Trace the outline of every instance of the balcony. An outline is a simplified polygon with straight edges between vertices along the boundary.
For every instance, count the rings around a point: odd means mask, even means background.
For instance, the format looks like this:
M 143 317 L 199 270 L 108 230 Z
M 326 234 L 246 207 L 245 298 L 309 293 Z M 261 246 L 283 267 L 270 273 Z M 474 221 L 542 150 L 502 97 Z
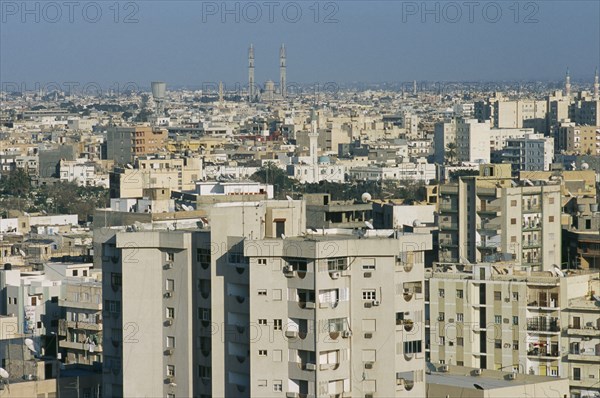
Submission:
M 558 323 L 558 319 L 556 318 L 546 319 L 548 318 L 531 318 L 527 320 L 527 329 L 529 332 L 542 333 L 548 333 L 552 334 L 560 332 L 560 327 Z
M 542 247 L 541 246 L 541 241 L 535 240 L 531 240 L 527 241 L 523 241 L 523 249 L 536 248 Z
M 98 322 L 82 322 L 70 321 L 66 321 L 66 328 L 77 329 L 95 331 L 101 331 L 103 326 L 101 320 L 96 321 Z
M 537 213 L 541 212 L 541 206 L 537 205 L 528 205 L 522 207 L 522 213 Z
M 440 202 L 439 208 L 440 212 L 445 213 L 457 213 L 458 211 L 457 207 L 451 203 L 446 202 L 442 202 L 441 204 Z
M 559 357 L 560 357 L 560 353 L 558 351 L 554 351 L 548 352 L 544 350 L 532 350 L 527 352 L 527 356 L 530 358 L 535 359 L 535 358 L 542 359 L 555 359 Z
M 91 347 L 94 353 L 95 352 L 100 352 L 104 351 L 102 345 L 94 345 L 90 346 L 90 344 L 88 343 L 72 342 L 64 340 L 60 340 L 62 341 L 59 341 L 59 347 L 66 349 L 72 349 L 77 350 L 86 351 L 90 352 Z
M 441 231 L 442 230 L 458 230 L 458 223 L 446 222 L 441 222 L 439 227 Z
M 527 222 L 523 222 L 522 225 L 522 229 L 525 231 L 541 230 L 541 223 L 538 221 L 531 221 Z
M 493 215 L 497 215 L 500 211 L 501 213 L 501 206 L 495 205 L 485 205 L 487 206 L 482 206 L 482 208 L 478 210 L 477 209 L 477 213 L 482 214 Z
M 597 329 L 593 327 L 585 328 L 575 328 L 571 326 L 567 329 L 567 334 L 569 335 L 584 336 L 596 337 L 600 333 Z
M 96 303 L 92 302 L 86 302 L 66 300 L 61 300 L 60 305 L 60 306 L 69 308 L 73 308 L 91 310 L 101 311 L 102 309 L 102 303 L 100 302 Z
M 568 361 L 590 362 L 596 363 L 596 364 L 600 363 L 600 353 L 596 352 L 594 352 L 592 348 L 592 350 L 590 353 L 586 353 L 581 351 L 578 353 L 569 353 L 567 357 Z

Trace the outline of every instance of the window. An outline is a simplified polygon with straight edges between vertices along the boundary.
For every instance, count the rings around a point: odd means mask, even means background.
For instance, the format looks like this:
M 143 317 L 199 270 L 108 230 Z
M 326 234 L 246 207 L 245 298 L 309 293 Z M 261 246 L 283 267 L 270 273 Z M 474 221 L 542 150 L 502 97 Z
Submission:
M 495 324 L 501 324 L 502 322 L 502 316 L 500 315 L 496 315 L 495 314 L 494 319 Z
M 282 380 L 274 380 L 273 383 L 273 391 L 276 392 L 282 392 Z
M 549 222 L 554 222 L 554 216 L 549 216 Z
M 464 320 L 464 314 L 462 313 L 457 313 L 457 322 L 463 322 Z
M 514 351 L 518 351 L 519 349 L 519 341 L 517 340 L 513 340 L 513 349 Z
M 170 292 L 174 291 L 175 281 L 172 279 L 167 279 L 166 282 L 166 291 Z
M 267 325 L 267 320 L 265 319 L 258 319 L 258 324 L 261 325 Z
M 259 266 L 260 265 L 266 265 L 267 263 L 267 259 L 265 258 L 260 258 L 257 261 Z
M 511 225 L 516 225 L 516 218 L 511 218 Z
M 462 299 L 464 297 L 464 293 L 463 290 L 458 290 L 456 291 L 457 295 L 457 298 Z
M 422 352 L 422 341 L 420 340 L 415 340 L 413 341 L 408 341 L 404 342 L 404 353 L 407 354 L 418 353 Z
M 375 259 L 373 258 L 364 258 L 362 261 L 362 269 L 365 270 L 374 270 L 375 268 Z
M 273 328 L 275 330 L 282 330 L 282 319 L 274 319 L 274 323 Z
M 205 321 L 210 321 L 211 317 L 211 313 L 209 308 L 203 308 L 199 307 L 198 310 L 198 316 L 200 320 Z
M 440 336 L 439 339 L 439 345 L 444 345 L 445 343 L 445 338 L 444 336 Z
M 166 261 L 171 262 L 175 261 L 174 260 L 174 253 L 170 252 L 167 252 L 166 255 Z
M 516 243 L 517 241 L 517 237 L 515 236 L 511 236 L 511 243 Z
M 519 297 L 519 296 L 518 292 L 514 292 L 513 291 L 512 296 L 513 301 L 518 301 Z
M 457 337 L 457 345 L 460 346 L 464 346 L 464 338 L 462 337 Z
M 549 200 L 549 204 L 554 204 L 554 197 L 550 197 Z
M 120 273 L 113 273 L 115 272 L 111 273 L 111 285 L 114 287 L 118 287 L 122 286 L 122 274 Z
M 519 317 L 517 316 L 513 316 L 513 325 L 518 325 L 519 323 Z
M 445 313 L 443 312 L 439 312 L 438 321 L 444 321 L 445 319 Z
M 438 292 L 440 298 L 444 298 L 445 296 L 445 290 L 443 289 L 439 289 Z
M 261 296 L 266 296 L 267 294 L 267 290 L 265 289 L 259 289 L 258 291 L 258 295 Z
M 258 387 L 267 387 L 267 380 L 265 379 L 259 379 L 258 382 Z
M 73 270 L 72 275 L 73 276 L 78 276 L 78 270 Z
M 510 204 L 512 208 L 513 207 L 516 207 L 517 205 L 517 200 L 511 200 Z
M 582 380 L 581 379 L 581 369 L 576 367 L 574 367 L 573 370 L 573 380 L 578 381 Z
M 501 292 L 499 291 L 495 291 L 494 294 L 494 300 L 497 301 L 501 301 L 502 297 Z
M 172 307 L 167 307 L 166 310 L 166 317 L 170 319 L 173 319 L 175 316 L 175 309 Z
M 174 377 L 175 375 L 175 366 L 173 365 L 167 365 L 167 376 L 170 377 Z
M 494 348 L 497 349 L 501 349 L 502 347 L 502 340 L 500 339 L 495 339 L 494 342 Z
M 258 356 L 265 357 L 267 356 L 267 350 L 261 349 L 262 350 L 258 350 Z
M 169 348 L 174 348 L 175 346 L 175 337 L 173 336 L 167 336 L 166 342 L 166 346 Z
M 211 368 L 209 367 L 200 365 L 199 368 L 199 377 L 203 379 L 207 379 L 211 377 Z
M 363 290 L 362 293 L 362 298 L 367 301 L 376 300 L 376 290 L 374 289 L 371 289 L 367 290 Z

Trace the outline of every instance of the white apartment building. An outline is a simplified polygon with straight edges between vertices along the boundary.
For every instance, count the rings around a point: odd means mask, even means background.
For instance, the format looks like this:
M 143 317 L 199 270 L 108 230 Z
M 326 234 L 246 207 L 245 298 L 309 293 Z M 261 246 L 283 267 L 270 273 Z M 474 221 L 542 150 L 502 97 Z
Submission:
M 434 164 L 427 163 L 423 161 L 415 163 L 402 163 L 393 167 L 371 166 L 353 167 L 349 169 L 349 174 L 352 179 L 359 180 L 377 181 L 388 180 L 397 180 L 395 181 L 407 180 L 416 182 L 421 181 L 427 184 L 431 180 L 436 178 L 436 168 Z
M 421 396 L 425 394 L 423 329 L 417 326 L 423 322 L 423 251 L 431 249 L 431 235 L 394 235 L 392 230 L 361 232 L 361 238 L 349 230 L 305 235 L 305 209 L 303 201 L 263 201 L 242 203 L 222 203 L 206 208 L 207 216 L 200 219 L 178 220 L 177 230 L 159 231 L 157 226 L 138 226 L 126 233 L 124 228 L 99 230 L 104 280 L 104 393 L 113 396 L 293 396 L 347 395 Z
M 440 185 L 439 220 L 439 233 L 440 261 L 451 262 L 467 261 L 472 263 L 498 257 L 514 259 L 520 265 L 537 270 L 543 270 L 561 263 L 561 184 L 551 184 L 536 185 L 524 183 L 520 186 L 510 178 L 511 168 L 510 164 L 480 165 L 480 176 L 464 177 L 455 183 Z
M 505 371 L 570 379 L 571 397 L 593 397 L 600 389 L 597 381 L 600 376 L 600 319 L 592 292 L 598 290 L 600 283 L 597 273 L 580 271 L 564 274 L 560 271 L 541 272 L 519 271 L 510 263 L 483 263 L 471 266 L 446 263 L 436 264 L 432 270 L 426 272 L 428 357 L 430 361 L 444 364 Z
M 97 174 L 96 171 L 99 167 L 98 163 L 81 158 L 71 161 L 62 159 L 59 164 L 59 177 L 62 182 L 74 182 L 80 186 L 95 186 L 108 188 L 109 184 L 109 174 Z

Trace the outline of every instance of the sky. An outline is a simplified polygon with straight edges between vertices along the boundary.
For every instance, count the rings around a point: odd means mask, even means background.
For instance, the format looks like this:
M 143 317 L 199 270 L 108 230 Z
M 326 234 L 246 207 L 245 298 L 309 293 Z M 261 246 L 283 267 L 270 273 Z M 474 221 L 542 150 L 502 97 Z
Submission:
M 60 86 L 96 83 L 103 86 L 123 87 L 130 81 L 145 87 L 155 80 L 167 81 L 168 86 L 198 86 L 224 81 L 226 85 L 247 84 L 247 49 L 251 42 L 255 48 L 256 83 L 277 79 L 279 46 L 286 44 L 288 83 L 321 83 L 432 81 L 503 81 L 562 80 L 568 66 L 573 81 L 592 81 L 595 67 L 600 66 L 600 1 L 400 1 L 141 1 L 57 1 L 27 2 L 1 0 L 0 5 L 0 81 L 4 86 L 17 84 L 29 88 L 52 83 Z

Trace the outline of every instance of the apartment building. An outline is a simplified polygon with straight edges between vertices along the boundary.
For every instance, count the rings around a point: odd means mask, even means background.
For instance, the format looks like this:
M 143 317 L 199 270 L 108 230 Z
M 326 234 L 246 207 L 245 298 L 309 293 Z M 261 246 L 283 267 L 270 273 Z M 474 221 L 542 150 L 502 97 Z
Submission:
M 597 274 L 593 272 L 573 271 L 564 273 L 556 268 L 549 272 L 521 271 L 511 263 L 498 262 L 469 265 L 439 263 L 426 273 L 427 317 L 427 347 L 430 361 L 445 364 L 546 376 L 569 378 L 572 396 L 591 397 L 600 387 L 597 382 L 600 372 L 600 338 L 598 334 L 600 326 L 597 308 L 598 302 L 593 296 L 593 292 L 598 290 L 600 281 Z
M 518 264 L 536 270 L 542 270 L 561 263 L 561 183 L 539 183 L 535 186 L 530 180 L 518 184 L 510 178 L 511 164 L 481 165 L 479 176 L 463 177 L 456 183 L 440 185 L 439 222 L 439 233 L 440 261 L 455 262 L 464 261 L 473 263 L 497 257 L 515 259 Z
M 248 257 L 251 271 L 249 285 L 250 305 L 249 318 L 251 325 L 255 325 L 258 338 L 250 340 L 249 361 L 250 380 L 249 395 L 265 397 L 348 396 L 425 396 L 423 330 L 420 326 L 423 319 L 423 251 L 432 247 L 429 234 L 407 234 L 389 238 L 390 230 L 358 237 L 350 231 L 346 234 L 317 234 L 280 240 L 244 241 L 244 254 Z
M 490 163 L 490 125 L 487 121 L 479 122 L 475 119 L 467 119 L 458 122 L 456 126 L 456 159 L 458 162 L 479 163 Z
M 132 167 L 115 167 L 113 171 L 109 173 L 110 198 L 140 198 L 145 188 L 166 188 L 174 190 L 192 191 L 196 189 L 196 183 L 202 176 L 202 158 L 190 156 L 167 156 L 155 155 L 151 156 L 140 156 Z
M 563 151 L 567 154 L 579 154 L 600 155 L 600 125 L 591 125 L 589 126 L 577 125 L 573 122 L 562 122 L 558 128 L 555 143 L 555 149 L 557 153 Z
M 540 134 L 527 134 L 522 138 L 513 138 L 507 140 L 506 145 L 502 151 L 502 157 L 503 161 L 510 163 L 512 167 L 512 172 L 516 175 L 520 170 L 537 171 L 548 171 L 553 160 L 554 156 L 554 141 L 552 137 L 545 137 Z
M 242 240 L 294 236 L 305 230 L 305 209 L 302 201 L 249 201 L 242 203 L 220 203 L 206 208 L 207 217 L 199 217 L 193 212 L 182 212 L 186 218 L 167 213 L 165 219 L 147 224 L 138 223 L 134 226 L 99 229 L 95 237 L 102 257 L 104 304 L 104 392 L 111 396 L 154 396 L 158 393 L 167 396 L 247 396 L 248 392 L 240 389 L 239 374 L 244 374 L 246 364 L 238 362 L 238 342 L 248 342 L 250 330 L 248 319 L 248 281 L 250 269 L 243 253 Z
M 141 155 L 152 154 L 166 150 L 165 148 L 168 136 L 167 130 L 148 126 L 136 126 L 134 127 L 112 127 L 107 130 L 107 158 L 115 161 L 116 164 L 124 165 L 132 162 Z

